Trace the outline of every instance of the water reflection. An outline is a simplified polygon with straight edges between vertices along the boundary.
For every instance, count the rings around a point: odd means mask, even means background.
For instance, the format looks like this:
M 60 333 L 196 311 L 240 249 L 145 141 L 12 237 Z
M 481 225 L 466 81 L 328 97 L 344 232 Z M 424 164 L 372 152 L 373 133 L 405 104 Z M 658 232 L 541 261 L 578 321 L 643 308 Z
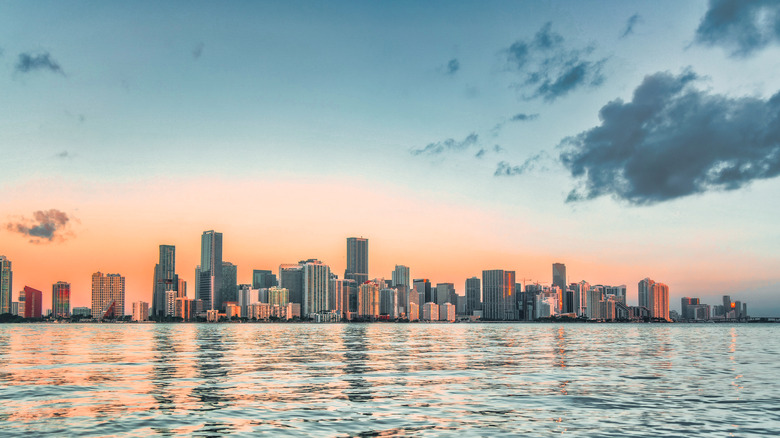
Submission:
M 252 435 L 262 433 L 327 436 L 340 435 L 541 435 L 563 433 L 592 436 L 621 436 L 651 430 L 658 435 L 771 435 L 780 419 L 776 397 L 780 339 L 777 326 L 571 325 L 533 324 L 286 324 L 28 325 L 0 325 L 0 419 L 4 436 L 29 435 Z

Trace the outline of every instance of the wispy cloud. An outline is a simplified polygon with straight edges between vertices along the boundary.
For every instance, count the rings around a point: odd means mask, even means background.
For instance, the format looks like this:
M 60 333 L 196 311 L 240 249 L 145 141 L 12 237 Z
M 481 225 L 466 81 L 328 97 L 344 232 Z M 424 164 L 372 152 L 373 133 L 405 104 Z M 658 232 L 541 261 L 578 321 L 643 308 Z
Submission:
M 55 209 L 51 209 L 46 211 L 37 211 L 33 213 L 33 219 L 22 218 L 15 222 L 7 223 L 5 228 L 9 231 L 30 237 L 30 243 L 42 243 L 51 242 L 57 239 L 63 240 L 65 237 L 65 231 L 71 218 L 64 212 Z
M 509 119 L 509 120 L 514 122 L 519 121 L 531 121 L 537 119 L 540 115 L 536 113 L 533 114 L 519 113 Z
M 39 70 L 48 71 L 61 74 L 64 76 L 65 74 L 58 62 L 55 61 L 47 51 L 39 54 L 23 53 L 19 54 L 17 63 L 15 67 L 15 71 L 22 73 L 28 73 Z
M 640 14 L 635 14 L 627 19 L 625 28 L 621 35 L 621 38 L 624 38 L 630 35 L 634 32 L 634 28 L 638 23 L 642 21 Z
M 195 60 L 197 60 L 202 56 L 205 45 L 202 41 L 195 46 L 195 47 L 192 52 L 192 55 Z
M 546 101 L 551 102 L 579 88 L 586 87 L 596 87 L 602 84 L 605 79 L 602 70 L 607 58 L 597 59 L 593 57 L 594 47 L 573 48 L 568 46 L 563 36 L 552 30 L 552 23 L 548 22 L 529 40 L 518 40 L 503 52 L 509 69 L 520 74 L 521 81 L 516 84 L 519 89 L 528 91 L 523 93 L 523 99 L 542 98 Z
M 497 177 L 502 176 L 517 176 L 538 168 L 540 170 L 546 170 L 546 167 L 542 166 L 541 163 L 544 159 L 549 159 L 549 155 L 546 152 L 542 151 L 528 158 L 521 165 L 512 165 L 505 161 L 500 161 L 493 175 Z
M 447 64 L 444 69 L 445 74 L 450 75 L 452 75 L 459 71 L 460 67 L 460 63 L 457 58 L 452 58 Z
M 580 187 L 569 192 L 567 202 L 585 200 L 607 195 L 635 204 L 652 204 L 713 190 L 735 190 L 757 179 L 771 178 L 780 174 L 780 91 L 768 100 L 752 97 L 733 98 L 696 89 L 693 85 L 698 78 L 694 72 L 687 71 L 678 75 L 662 72 L 647 76 L 635 90 L 631 101 L 614 100 L 602 107 L 599 113 L 601 124 L 563 141 L 560 161 L 580 183 Z
M 487 154 L 491 152 L 494 153 L 499 153 L 504 151 L 504 150 L 500 145 L 496 144 L 491 148 L 480 148 L 480 149 L 475 155 L 475 157 L 480 159 L 482 158 Z
M 477 144 L 478 140 L 478 135 L 475 133 L 471 133 L 461 141 L 457 141 L 451 138 L 439 142 L 431 143 L 422 148 L 417 149 L 413 149 L 409 152 L 414 156 L 422 155 L 433 156 L 442 154 L 446 152 L 462 151 L 469 147 Z
M 696 31 L 696 43 L 712 46 L 721 46 L 729 50 L 731 56 L 744 57 L 771 44 L 780 42 L 780 1 L 774 0 L 710 0 L 708 10 Z

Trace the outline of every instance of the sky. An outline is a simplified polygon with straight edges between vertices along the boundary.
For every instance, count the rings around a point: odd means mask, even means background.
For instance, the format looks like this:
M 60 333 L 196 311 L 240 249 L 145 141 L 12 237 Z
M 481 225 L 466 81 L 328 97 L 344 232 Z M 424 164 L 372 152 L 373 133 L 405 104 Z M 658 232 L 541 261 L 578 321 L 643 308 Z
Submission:
M 388 278 L 395 264 L 410 265 L 412 277 L 453 283 L 462 295 L 465 280 L 487 269 L 516 270 L 518 282 L 551 284 L 553 262 L 566 263 L 569 281 L 628 286 L 628 304 L 636 304 L 637 283 L 646 276 L 669 285 L 671 309 L 679 309 L 680 297 L 693 296 L 714 305 L 726 294 L 747 303 L 751 316 L 780 316 L 780 178 L 780 2 L 732 1 L 634 1 L 330 2 L 1 2 L 0 11 L 0 252 L 14 263 L 14 295 L 26 285 L 41 289 L 48 305 L 53 282 L 71 282 L 71 306 L 90 306 L 91 273 L 120 273 L 126 277 L 126 303 L 151 300 L 153 271 L 161 244 L 176 245 L 176 269 L 192 297 L 202 231 L 223 232 L 223 259 L 238 265 L 238 282 L 250 283 L 252 269 L 278 269 L 278 265 L 316 257 L 343 276 L 347 236 L 368 237 L 370 276 Z

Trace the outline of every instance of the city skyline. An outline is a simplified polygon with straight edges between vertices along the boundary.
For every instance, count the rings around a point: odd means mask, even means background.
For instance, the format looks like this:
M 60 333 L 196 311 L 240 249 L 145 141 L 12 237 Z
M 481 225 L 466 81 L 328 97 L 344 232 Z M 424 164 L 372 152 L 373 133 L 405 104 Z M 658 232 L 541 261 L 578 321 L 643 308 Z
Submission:
M 778 150 L 780 47 L 761 17 L 776 17 L 778 5 L 742 2 L 738 14 L 722 16 L 721 2 L 487 2 L 458 2 L 197 4 L 117 4 L 12 2 L 0 13 L 0 86 L 4 91 L 2 145 L 0 253 L 13 261 L 14 297 L 25 284 L 45 292 L 58 281 L 69 282 L 72 307 L 89 305 L 90 275 L 99 270 L 127 277 L 127 302 L 147 301 L 161 244 L 177 246 L 177 273 L 194 295 L 200 283 L 194 272 L 201 259 L 199 234 L 210 228 L 225 234 L 222 259 L 237 267 L 238 283 L 252 283 L 251 271 L 316 258 L 341 275 L 347 268 L 344 237 L 369 236 L 369 277 L 389 277 L 396 264 L 410 267 L 410 277 L 462 286 L 485 269 L 513 270 L 518 278 L 550 284 L 550 263 L 565 263 L 568 281 L 627 285 L 632 298 L 640 278 L 650 277 L 669 285 L 672 307 L 684 296 L 715 304 L 721 295 L 746 297 L 754 314 L 780 315 L 780 232 L 777 228 Z

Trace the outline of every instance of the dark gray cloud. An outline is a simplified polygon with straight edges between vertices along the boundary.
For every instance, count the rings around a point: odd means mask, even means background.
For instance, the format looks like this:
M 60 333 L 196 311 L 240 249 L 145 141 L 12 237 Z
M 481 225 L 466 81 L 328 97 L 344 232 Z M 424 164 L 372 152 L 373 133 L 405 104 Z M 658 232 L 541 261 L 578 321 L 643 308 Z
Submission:
M 38 54 L 24 53 L 19 54 L 17 63 L 15 67 L 16 71 L 22 73 L 28 73 L 39 70 L 43 70 L 64 75 L 64 72 L 61 67 L 51 56 L 48 52 Z
M 446 152 L 461 151 L 469 147 L 477 144 L 478 140 L 478 134 L 472 133 L 459 142 L 451 138 L 435 143 L 430 143 L 423 148 L 417 149 L 413 149 L 410 151 L 412 155 L 439 155 Z
M 542 160 L 550 157 L 546 152 L 540 152 L 528 158 L 521 165 L 512 165 L 505 161 L 501 161 L 497 164 L 497 168 L 493 176 L 512 176 L 521 175 L 529 171 L 539 168 L 539 170 L 544 170 L 547 168 L 541 165 Z
M 552 30 L 552 24 L 548 22 L 529 40 L 518 40 L 504 51 L 509 69 L 520 74 L 521 81 L 515 85 L 521 90 L 523 99 L 542 98 L 546 101 L 551 102 L 579 88 L 586 87 L 597 87 L 604 82 L 603 68 L 606 58 L 596 59 L 593 55 L 595 48 L 591 46 L 582 48 L 570 47 L 562 36 Z
M 193 58 L 197 60 L 198 59 L 202 56 L 203 52 L 205 46 L 203 42 L 199 42 L 193 50 L 192 53 Z
M 460 63 L 458 59 L 452 58 L 447 64 L 445 68 L 445 73 L 448 75 L 452 75 L 456 73 L 460 68 Z
M 746 56 L 772 43 L 780 43 L 780 1 L 774 0 L 710 0 L 708 10 L 696 31 L 696 43 L 712 46 L 721 46 L 729 50 L 731 55 L 741 57 Z
M 621 35 L 621 38 L 625 38 L 633 33 L 635 25 L 642 21 L 639 14 L 634 14 L 627 20 L 625 28 Z
M 31 237 L 30 243 L 41 243 L 50 242 L 57 238 L 64 238 L 63 233 L 67 227 L 70 220 L 67 214 L 56 209 L 51 209 L 47 211 L 37 211 L 33 213 L 33 219 L 28 219 L 22 218 L 20 221 L 6 224 L 6 230 Z
M 698 90 L 693 86 L 698 78 L 694 72 L 686 71 L 679 75 L 663 72 L 647 76 L 635 90 L 631 101 L 614 100 L 602 107 L 599 114 L 602 124 L 562 141 L 560 161 L 580 183 L 580 187 L 569 193 L 567 202 L 590 199 L 608 194 L 633 204 L 651 204 L 713 190 L 735 190 L 757 179 L 771 178 L 780 174 L 780 92 L 767 100 L 754 97 L 734 98 Z
M 539 116 L 539 114 L 533 114 L 519 113 L 508 119 L 511 121 L 531 121 L 537 119 Z

